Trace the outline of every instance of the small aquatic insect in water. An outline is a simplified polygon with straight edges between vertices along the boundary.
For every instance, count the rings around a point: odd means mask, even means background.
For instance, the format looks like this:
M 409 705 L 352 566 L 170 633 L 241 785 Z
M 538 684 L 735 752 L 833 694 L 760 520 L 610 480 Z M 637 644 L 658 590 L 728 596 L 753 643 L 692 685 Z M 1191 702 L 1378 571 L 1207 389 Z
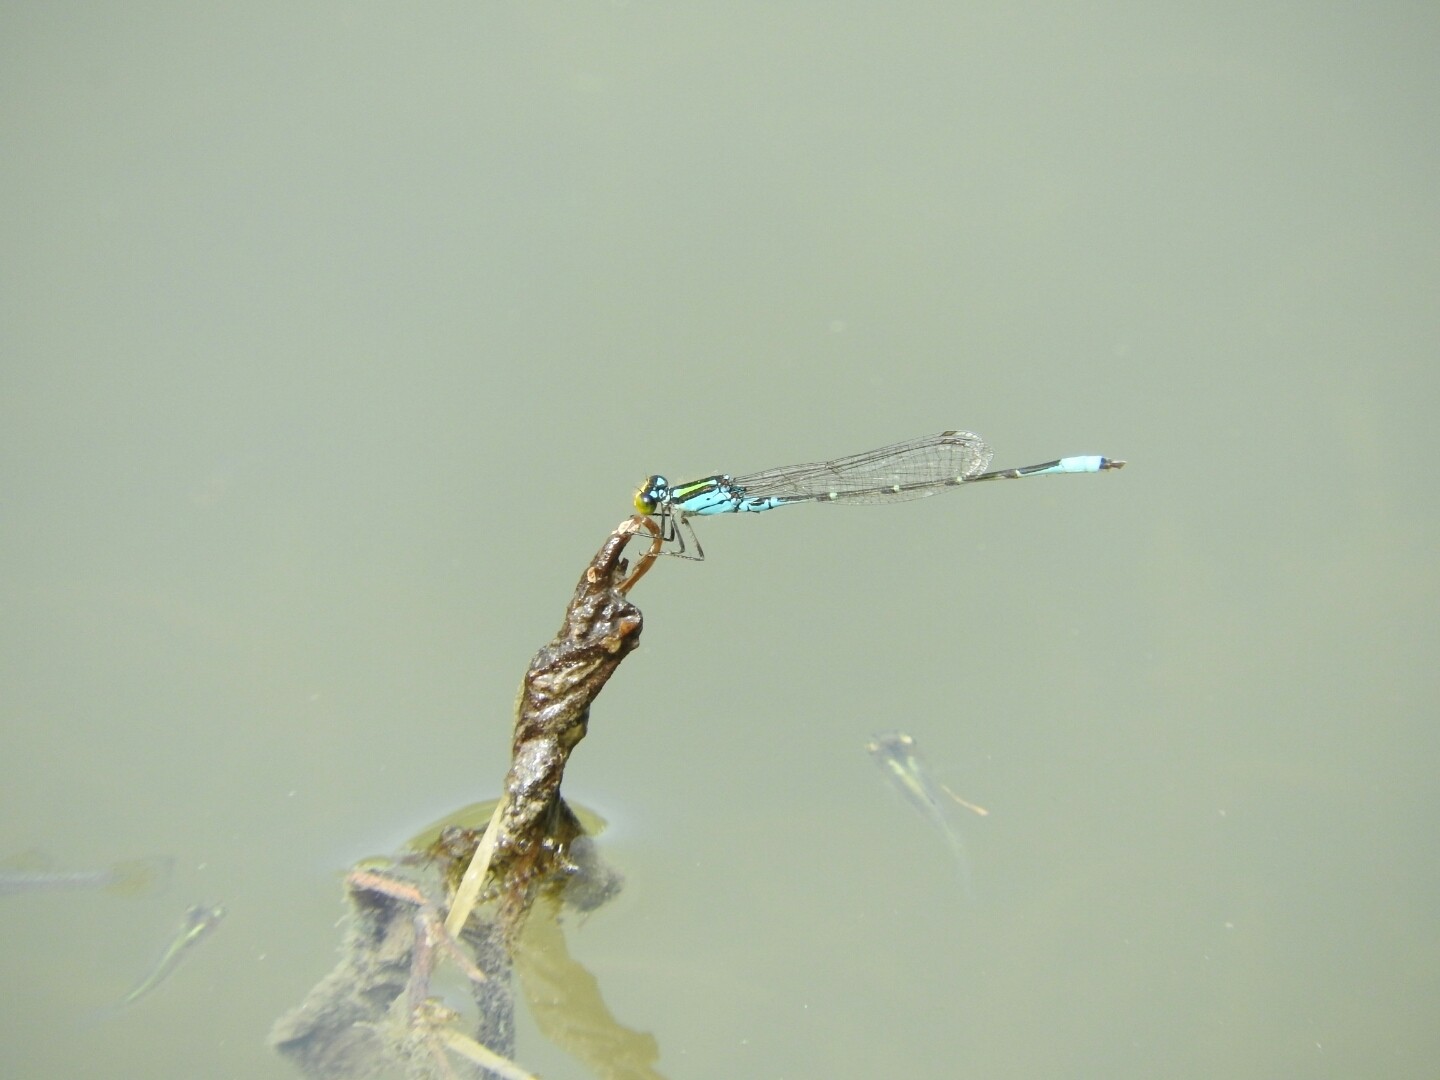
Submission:
M 187 911 L 175 936 L 158 959 L 153 967 L 113 1008 L 117 1009 L 130 1005 L 146 996 L 164 981 L 199 942 L 209 935 L 219 924 L 226 914 L 223 906 L 194 905 Z
M 167 857 L 155 857 L 119 862 L 107 867 L 89 870 L 66 870 L 46 866 L 37 857 L 23 861 L 37 864 L 0 867 L 0 894 L 12 894 L 69 890 L 101 889 L 120 894 L 133 894 L 145 891 L 168 878 L 174 861 Z
M 980 816 L 988 816 L 989 811 L 960 797 L 944 785 L 932 780 L 922 762 L 914 738 L 904 732 L 890 732 L 873 737 L 866 748 L 908 802 L 918 810 L 944 837 L 956 859 L 967 893 L 972 892 L 969 867 L 962 838 L 948 819 L 946 798 Z

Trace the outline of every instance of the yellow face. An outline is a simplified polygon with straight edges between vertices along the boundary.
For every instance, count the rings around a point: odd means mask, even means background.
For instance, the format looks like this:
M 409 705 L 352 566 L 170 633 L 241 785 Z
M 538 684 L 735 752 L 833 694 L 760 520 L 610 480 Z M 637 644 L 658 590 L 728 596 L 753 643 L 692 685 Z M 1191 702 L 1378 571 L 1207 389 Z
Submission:
M 654 514 L 658 509 L 669 497 L 669 485 L 664 477 L 657 475 L 650 475 L 636 491 L 634 498 L 634 506 L 639 513 L 647 515 Z

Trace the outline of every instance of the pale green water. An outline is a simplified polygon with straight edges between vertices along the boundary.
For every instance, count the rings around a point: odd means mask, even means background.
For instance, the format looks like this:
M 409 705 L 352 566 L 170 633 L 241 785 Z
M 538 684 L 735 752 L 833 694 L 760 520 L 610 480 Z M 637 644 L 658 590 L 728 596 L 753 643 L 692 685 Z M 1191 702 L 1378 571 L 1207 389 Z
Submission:
M 0 1072 L 13 1077 L 264 1078 L 290 1075 L 262 1036 L 333 962 L 340 868 L 499 785 L 515 688 L 531 653 L 553 633 L 577 575 L 648 472 L 690 477 L 827 458 L 958 425 L 983 434 L 1004 466 L 1087 452 L 1129 458 L 1124 473 L 1002 484 L 885 510 L 805 508 L 706 524 L 707 564 L 665 563 L 638 588 L 645 640 L 601 698 L 566 789 L 613 821 L 607 847 L 629 887 L 571 936 L 622 1021 L 657 1035 L 667 1077 L 1431 1077 L 1439 1054 L 1437 809 L 1435 405 L 1440 404 L 1438 14 L 1428 9 L 1037 7 L 713 5 L 707 13 L 631 5 L 247 6 L 234 12 L 13 4 L 0 19 L 0 470 L 0 856 L 39 847 L 69 867 L 171 853 L 175 880 L 146 898 L 83 893 L 3 898 Z M 978 899 L 967 905 L 934 834 L 884 789 L 863 744 L 892 727 L 915 733 L 938 777 L 992 812 L 964 824 Z M 168 983 L 117 1022 L 79 1031 L 75 1019 L 124 993 L 192 902 L 231 913 Z M 518 1057 L 551 1080 L 580 1074 L 525 1028 Z

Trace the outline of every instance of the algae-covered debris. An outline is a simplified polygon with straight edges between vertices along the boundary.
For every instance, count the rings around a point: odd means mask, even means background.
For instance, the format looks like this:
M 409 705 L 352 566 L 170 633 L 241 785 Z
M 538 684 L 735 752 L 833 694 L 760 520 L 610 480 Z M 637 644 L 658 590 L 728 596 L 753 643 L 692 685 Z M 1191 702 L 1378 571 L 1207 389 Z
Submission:
M 438 958 L 426 918 L 438 923 L 438 911 L 414 879 L 367 869 L 353 871 L 346 879 L 349 912 L 338 965 L 308 993 L 304 1001 L 280 1019 L 270 1032 L 269 1043 L 314 1080 L 378 1080 L 389 1077 L 447 1077 L 451 1063 L 429 1052 L 439 1047 L 427 1012 L 428 988 Z M 514 1022 L 509 956 L 492 923 L 477 920 L 457 946 L 465 950 L 470 965 L 485 977 L 468 980 L 477 1015 L 474 1038 L 506 1058 L 513 1052 Z M 486 1074 L 473 1070 L 455 1075 L 480 1077 Z

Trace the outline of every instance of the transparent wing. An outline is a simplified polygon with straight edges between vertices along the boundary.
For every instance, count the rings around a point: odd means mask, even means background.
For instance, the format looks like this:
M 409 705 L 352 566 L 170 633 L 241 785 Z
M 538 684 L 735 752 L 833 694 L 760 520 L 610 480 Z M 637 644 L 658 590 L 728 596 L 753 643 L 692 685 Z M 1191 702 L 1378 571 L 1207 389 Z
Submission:
M 847 503 L 891 502 L 922 498 L 983 473 L 990 463 L 993 451 L 977 434 L 963 431 L 947 431 L 828 461 L 777 468 L 735 478 L 734 483 L 749 498 L 825 499 L 832 495 Z

